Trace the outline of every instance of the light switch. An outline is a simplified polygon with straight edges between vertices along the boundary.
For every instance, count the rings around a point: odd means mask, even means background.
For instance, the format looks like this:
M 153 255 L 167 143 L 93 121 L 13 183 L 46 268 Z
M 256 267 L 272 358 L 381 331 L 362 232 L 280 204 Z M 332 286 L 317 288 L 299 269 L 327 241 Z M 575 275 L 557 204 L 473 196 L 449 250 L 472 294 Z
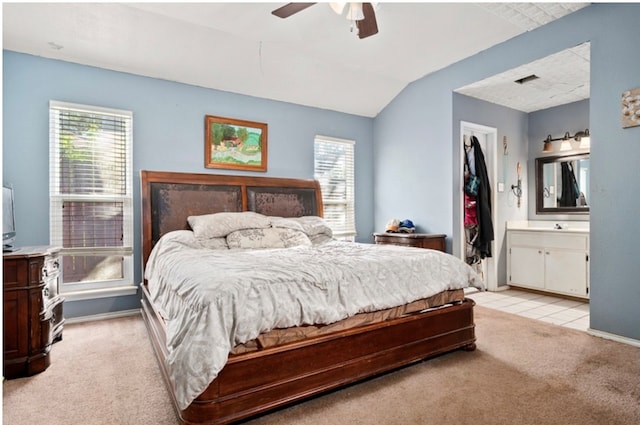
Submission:
M 500 182 L 498 184 L 498 192 L 504 192 L 504 183 Z

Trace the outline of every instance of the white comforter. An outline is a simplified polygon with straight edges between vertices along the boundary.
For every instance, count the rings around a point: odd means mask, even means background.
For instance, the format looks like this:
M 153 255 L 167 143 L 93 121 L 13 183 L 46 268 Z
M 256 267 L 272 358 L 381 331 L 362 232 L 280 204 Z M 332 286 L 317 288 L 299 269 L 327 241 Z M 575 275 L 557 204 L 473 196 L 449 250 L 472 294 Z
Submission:
M 306 324 L 328 324 L 358 313 L 388 308 L 431 296 L 442 291 L 473 286 L 482 289 L 483 284 L 470 266 L 451 255 L 433 250 L 332 241 L 318 245 L 276 249 L 246 250 L 218 250 L 202 248 L 190 231 L 176 231 L 166 235 L 155 245 L 145 271 L 152 300 L 166 320 L 168 359 L 168 368 L 179 406 L 183 410 L 205 389 L 223 367 L 233 346 L 254 339 L 262 332 L 279 327 L 288 327 Z

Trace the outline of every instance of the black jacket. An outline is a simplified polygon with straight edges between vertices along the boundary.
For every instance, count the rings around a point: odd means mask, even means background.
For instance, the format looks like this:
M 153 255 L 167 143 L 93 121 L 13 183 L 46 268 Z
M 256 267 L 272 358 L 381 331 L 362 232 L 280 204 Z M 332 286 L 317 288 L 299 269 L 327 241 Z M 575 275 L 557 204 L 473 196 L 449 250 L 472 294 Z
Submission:
M 494 231 L 491 214 L 492 210 L 491 201 L 491 189 L 486 165 L 480 144 L 478 140 L 475 136 L 471 136 L 471 143 L 474 151 L 475 169 L 476 174 L 480 179 L 480 184 L 477 199 L 478 235 L 474 243 L 482 259 L 488 257 L 492 257 L 491 247 L 491 243 L 494 239 Z

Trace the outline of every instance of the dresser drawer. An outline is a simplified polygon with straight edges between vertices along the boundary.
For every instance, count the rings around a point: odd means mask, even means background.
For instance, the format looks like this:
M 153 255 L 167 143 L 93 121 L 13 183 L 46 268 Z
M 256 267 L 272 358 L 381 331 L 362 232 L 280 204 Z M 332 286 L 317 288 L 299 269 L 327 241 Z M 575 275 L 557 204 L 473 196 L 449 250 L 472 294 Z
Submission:
M 442 234 L 423 234 L 391 233 L 374 233 L 375 243 L 378 244 L 387 244 L 438 250 L 444 252 L 445 252 L 445 239 L 446 235 Z

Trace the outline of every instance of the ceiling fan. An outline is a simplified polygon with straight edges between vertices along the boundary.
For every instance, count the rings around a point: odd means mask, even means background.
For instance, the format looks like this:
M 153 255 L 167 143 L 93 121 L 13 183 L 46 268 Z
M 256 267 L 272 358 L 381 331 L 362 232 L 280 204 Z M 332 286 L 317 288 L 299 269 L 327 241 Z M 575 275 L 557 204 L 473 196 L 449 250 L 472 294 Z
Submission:
M 357 29 L 357 34 L 360 40 L 378 33 L 377 20 L 376 22 L 375 10 L 377 3 L 356 3 L 338 2 L 336 3 L 330 3 L 331 8 L 337 13 L 341 15 L 345 9 L 345 5 L 347 11 L 346 18 L 354 23 Z M 271 12 L 272 14 L 281 18 L 287 18 L 317 3 L 289 3 Z

